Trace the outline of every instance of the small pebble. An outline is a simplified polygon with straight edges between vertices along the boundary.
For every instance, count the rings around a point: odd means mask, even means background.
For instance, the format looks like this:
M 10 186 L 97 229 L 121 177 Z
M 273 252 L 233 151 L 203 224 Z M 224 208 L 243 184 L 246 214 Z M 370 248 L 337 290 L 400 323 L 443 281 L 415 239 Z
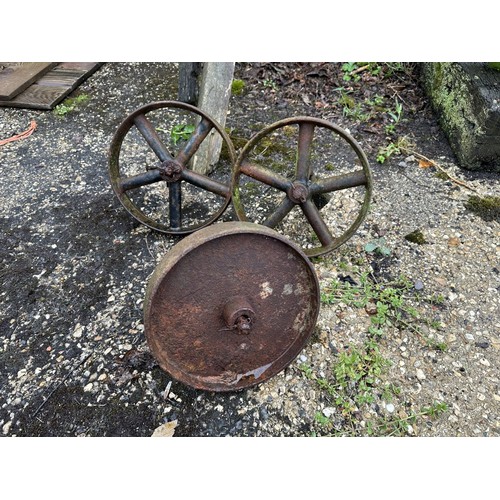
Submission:
M 76 326 L 74 331 L 73 332 L 73 337 L 77 338 L 81 338 L 82 336 L 84 327 L 78 323 Z
M 12 421 L 10 421 L 3 425 L 2 430 L 4 435 L 7 435 L 9 431 L 12 424 Z
M 330 418 L 335 412 L 335 408 L 331 407 L 325 407 L 322 411 L 323 415 L 328 418 Z
M 422 370 L 423 369 L 417 369 L 416 372 L 416 376 L 418 380 L 424 380 L 427 378 Z
M 475 345 L 477 347 L 485 349 L 489 347 L 491 345 L 487 342 L 476 342 Z
M 421 280 L 417 280 L 414 284 L 414 286 L 415 290 L 419 291 L 423 289 L 424 287 L 424 286 Z
M 389 413 L 393 413 L 395 409 L 395 406 L 391 403 L 390 403 L 386 405 L 386 409 Z

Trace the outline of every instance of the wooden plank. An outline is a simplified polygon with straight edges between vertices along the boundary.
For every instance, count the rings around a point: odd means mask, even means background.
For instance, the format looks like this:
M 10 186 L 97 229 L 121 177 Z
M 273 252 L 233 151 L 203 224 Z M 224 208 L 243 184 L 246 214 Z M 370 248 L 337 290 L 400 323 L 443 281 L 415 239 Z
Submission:
M 104 63 L 61 63 L 56 67 L 14 98 L 7 101 L 0 100 L 0 106 L 16 107 L 21 108 L 48 110 L 52 109 L 81 84 L 86 79 L 94 73 Z
M 57 65 L 57 63 L 47 62 L 29 62 L 25 63 L 11 63 L 5 67 L 0 73 L 0 99 L 11 99 L 27 88 L 44 74 L 46 73 Z

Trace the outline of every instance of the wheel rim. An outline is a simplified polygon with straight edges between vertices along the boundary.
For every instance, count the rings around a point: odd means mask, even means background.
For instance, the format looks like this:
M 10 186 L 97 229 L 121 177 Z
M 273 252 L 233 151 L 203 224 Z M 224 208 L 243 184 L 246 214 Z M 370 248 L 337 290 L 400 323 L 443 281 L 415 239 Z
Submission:
M 144 305 L 145 334 L 152 353 L 161 367 L 176 379 L 195 388 L 214 391 L 233 391 L 259 384 L 280 372 L 297 356 L 309 339 L 314 329 L 320 308 L 318 279 L 311 263 L 299 247 L 275 231 L 257 224 L 241 222 L 228 222 L 207 227 L 183 239 L 159 263 L 148 283 Z M 264 257 L 260 259 L 255 258 L 256 253 Z
M 224 129 L 211 117 L 197 108 L 188 104 L 175 101 L 161 101 L 148 104 L 136 110 L 125 119 L 118 128 L 112 140 L 109 155 L 109 177 L 114 192 L 125 209 L 138 221 L 154 230 L 167 234 L 182 235 L 191 233 L 216 221 L 224 212 L 230 203 L 232 190 L 231 181 L 234 176 L 235 152 L 233 144 Z M 195 115 L 198 123 L 189 137 L 184 140 L 176 154 L 172 154 L 160 135 L 146 115 L 150 112 L 166 109 Z M 227 152 L 229 163 L 226 183 L 209 175 L 199 173 L 189 168 L 189 163 L 207 137 L 214 132 L 218 133 Z M 156 163 L 154 167 L 133 175 L 125 175 L 120 164 L 120 155 L 128 133 L 134 129 L 138 131 L 143 142 L 142 146 L 155 154 Z M 218 206 L 213 213 L 205 214 L 203 222 L 183 223 L 184 213 L 181 193 L 184 186 L 197 190 L 208 192 L 216 197 Z M 142 195 L 141 191 L 151 187 L 156 188 L 168 186 L 168 207 L 163 211 L 159 209 L 159 217 L 165 217 L 166 221 L 160 220 L 147 212 L 147 208 L 140 205 L 131 197 L 137 193 L 138 198 Z
M 248 212 L 245 208 L 240 191 L 243 176 L 269 186 L 284 193 L 282 201 L 262 224 L 274 229 L 291 211 L 296 206 L 300 207 L 302 215 L 316 234 L 319 244 L 312 248 L 302 248 L 309 258 L 325 254 L 337 248 L 351 238 L 365 218 L 369 208 L 372 190 L 372 178 L 368 161 L 364 152 L 354 138 L 347 132 L 326 120 L 310 117 L 293 117 L 275 123 L 253 136 L 240 152 L 235 165 L 233 185 L 233 206 L 240 221 L 249 221 Z M 332 176 L 318 180 L 314 179 L 315 173 L 310 161 L 311 151 L 314 135 L 317 129 L 326 129 L 346 142 L 362 166 L 351 173 Z M 251 162 L 249 157 L 255 147 L 264 139 L 278 129 L 291 126 L 299 125 L 294 178 L 286 178 L 274 170 Z M 334 237 L 314 201 L 315 197 L 358 187 L 364 187 L 365 191 L 359 212 L 353 223 L 340 235 Z

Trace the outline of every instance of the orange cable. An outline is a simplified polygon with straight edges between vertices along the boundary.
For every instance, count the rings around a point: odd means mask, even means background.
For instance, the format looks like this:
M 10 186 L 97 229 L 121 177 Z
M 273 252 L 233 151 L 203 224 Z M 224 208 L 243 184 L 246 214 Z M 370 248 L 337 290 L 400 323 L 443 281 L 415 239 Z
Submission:
M 8 143 L 27 138 L 28 137 L 34 132 L 37 127 L 37 124 L 35 120 L 32 120 L 28 129 L 22 133 L 18 134 L 6 139 L 0 140 L 0 146 L 4 145 Z

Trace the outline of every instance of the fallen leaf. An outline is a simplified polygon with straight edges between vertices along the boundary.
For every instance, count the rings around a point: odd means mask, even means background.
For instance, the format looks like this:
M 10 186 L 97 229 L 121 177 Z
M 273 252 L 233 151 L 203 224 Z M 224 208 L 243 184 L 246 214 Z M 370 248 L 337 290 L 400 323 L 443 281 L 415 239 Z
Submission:
M 309 97 L 305 94 L 300 94 L 300 96 L 303 101 L 306 105 L 311 105 L 311 102 Z
M 431 161 L 420 159 L 419 162 L 419 167 L 422 168 L 428 168 L 434 165 L 433 164 Z
M 167 422 L 161 425 L 155 429 L 151 437 L 173 437 L 177 424 L 177 420 Z
M 135 348 L 132 348 L 123 355 L 119 362 L 123 364 L 126 368 L 131 369 L 143 369 L 148 370 L 155 366 L 156 362 L 152 355 L 149 351 L 142 351 Z

